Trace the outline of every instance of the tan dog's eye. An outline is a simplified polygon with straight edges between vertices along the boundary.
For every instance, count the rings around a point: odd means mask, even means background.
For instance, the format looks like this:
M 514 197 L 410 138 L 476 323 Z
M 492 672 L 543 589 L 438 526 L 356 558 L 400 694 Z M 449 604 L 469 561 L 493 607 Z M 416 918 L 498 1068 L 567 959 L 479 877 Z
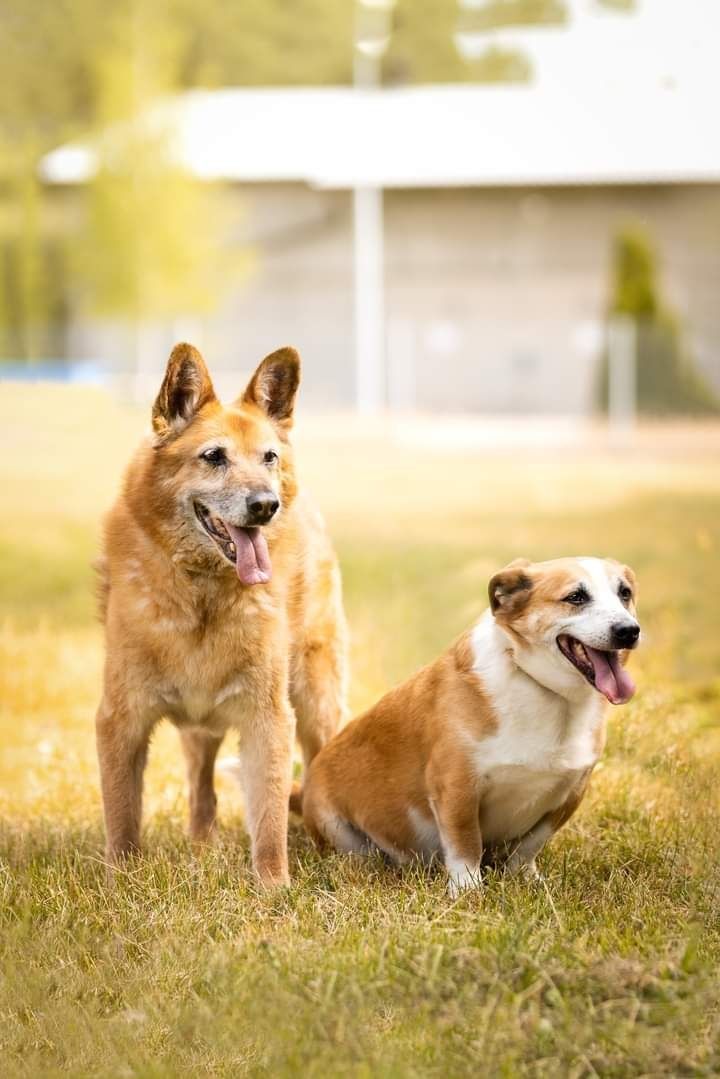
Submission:
M 265 452 L 263 459 L 264 464 L 271 467 L 277 464 L 279 459 L 278 455 L 276 451 L 271 449 Z
M 200 454 L 200 458 L 214 467 L 218 467 L 227 464 L 227 455 L 224 447 L 216 446 L 208 449 Z

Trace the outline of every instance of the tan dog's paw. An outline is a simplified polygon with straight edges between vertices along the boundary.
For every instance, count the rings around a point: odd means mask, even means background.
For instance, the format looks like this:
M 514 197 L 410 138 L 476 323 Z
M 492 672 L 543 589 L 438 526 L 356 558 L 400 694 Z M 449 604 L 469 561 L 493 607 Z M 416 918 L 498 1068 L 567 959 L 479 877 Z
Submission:
M 268 863 L 262 864 L 260 863 L 255 866 L 255 874 L 261 888 L 267 891 L 273 891 L 290 887 L 290 876 L 287 868 Z

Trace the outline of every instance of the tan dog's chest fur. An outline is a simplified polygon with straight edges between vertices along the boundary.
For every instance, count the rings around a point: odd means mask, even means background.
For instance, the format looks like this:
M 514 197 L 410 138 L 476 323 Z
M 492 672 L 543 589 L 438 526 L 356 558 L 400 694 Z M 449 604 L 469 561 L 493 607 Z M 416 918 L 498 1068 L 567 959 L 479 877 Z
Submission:
M 274 548 L 274 583 L 262 589 L 246 590 L 224 575 L 219 578 L 203 574 L 193 576 L 147 557 L 129 559 L 132 568 L 126 573 L 122 549 L 116 552 L 111 532 L 115 526 L 120 534 L 117 547 L 126 547 L 131 524 L 116 510 L 119 521 L 111 520 L 108 527 L 107 556 L 112 565 L 116 553 L 120 569 L 112 574 L 112 602 L 107 613 L 108 633 L 118 630 L 114 647 L 123 654 L 129 667 L 141 666 L 148 678 L 139 688 L 146 705 L 180 725 L 197 726 L 217 734 L 241 723 L 244 700 L 250 706 L 262 689 L 265 671 L 261 658 L 274 651 L 289 653 L 289 670 L 310 644 L 315 625 L 306 626 L 305 594 L 318 584 L 302 573 L 303 563 L 297 552 L 305 553 L 311 542 L 318 546 L 325 542 L 321 531 L 310 538 L 304 534 L 302 516 L 307 510 L 301 497 L 289 512 L 280 546 Z
M 375 846 L 400 863 L 414 855 L 444 858 L 453 891 L 476 882 L 483 857 L 505 858 L 508 870 L 535 872 L 535 857 L 547 840 L 576 810 L 605 742 L 604 702 L 598 692 L 578 676 L 560 653 L 553 637 L 554 607 L 541 598 L 546 569 L 536 570 L 540 612 L 525 611 L 526 625 L 489 612 L 435 662 L 386 695 L 375 707 L 340 732 L 315 760 L 309 772 L 303 802 L 304 819 L 314 837 L 346 852 L 365 853 Z M 565 572 L 581 572 L 573 562 Z
M 168 717 L 180 730 L 188 765 L 192 836 L 206 839 L 215 823 L 214 762 L 222 737 L 231 727 L 238 732 L 255 870 L 267 884 L 287 881 L 286 829 L 295 723 L 307 765 L 337 728 L 345 710 L 345 634 L 338 567 L 319 514 L 297 490 L 291 450 L 286 437 L 297 380 L 297 355 L 286 349 L 266 359 L 237 406 L 225 410 L 216 400 L 200 356 L 188 346 L 179 346 L 171 357 L 155 424 L 161 435 L 140 448 L 129 468 L 122 493 L 107 519 L 101 590 L 107 647 L 104 693 L 96 721 L 110 861 L 139 845 L 142 777 L 150 734 L 156 721 Z M 262 526 L 244 523 L 254 499 L 273 506 L 271 520 Z M 237 570 L 202 524 L 203 515 L 220 530 L 221 541 L 238 561 Z M 249 586 L 239 576 L 262 573 L 270 579 Z M 240 562 L 246 546 L 257 566 Z M 232 522 L 227 532 L 215 506 Z

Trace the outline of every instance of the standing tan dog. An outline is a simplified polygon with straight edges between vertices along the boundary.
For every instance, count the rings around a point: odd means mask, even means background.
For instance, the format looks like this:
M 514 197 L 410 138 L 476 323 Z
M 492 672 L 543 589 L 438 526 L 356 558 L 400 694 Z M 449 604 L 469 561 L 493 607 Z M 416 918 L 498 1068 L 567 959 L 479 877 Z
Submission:
M 378 848 L 400 864 L 413 856 L 444 858 L 452 893 L 477 883 L 485 852 L 505 860 L 508 871 L 536 875 L 535 858 L 546 842 L 577 810 L 605 741 L 605 699 L 616 705 L 628 701 L 635 687 L 624 667 L 629 651 L 638 643 L 640 629 L 635 615 L 636 587 L 632 570 L 610 559 L 566 558 L 540 563 L 518 560 L 495 575 L 489 583 L 490 608 L 478 623 L 435 661 L 383 697 L 372 709 L 345 727 L 315 759 L 307 776 L 303 799 L 304 820 L 315 840 L 332 844 L 337 850 L 362 854 Z
M 218 402 L 203 359 L 194 347 L 182 343 L 173 350 L 152 414 L 153 436 L 140 447 L 127 470 L 122 492 L 107 520 L 101 571 L 101 594 L 107 646 L 104 689 L 96 724 L 109 862 L 139 848 L 143 776 L 150 735 L 156 722 L 166 716 L 179 728 L 187 763 L 190 792 L 190 829 L 193 839 L 206 839 L 215 825 L 214 762 L 224 734 L 231 726 L 239 731 L 242 774 L 254 869 L 263 884 L 287 883 L 287 817 L 296 724 L 306 766 L 337 729 L 345 712 L 346 638 L 338 565 L 319 514 L 298 492 L 289 433 L 300 375 L 299 354 L 283 347 L 262 361 L 242 396 L 229 408 Z

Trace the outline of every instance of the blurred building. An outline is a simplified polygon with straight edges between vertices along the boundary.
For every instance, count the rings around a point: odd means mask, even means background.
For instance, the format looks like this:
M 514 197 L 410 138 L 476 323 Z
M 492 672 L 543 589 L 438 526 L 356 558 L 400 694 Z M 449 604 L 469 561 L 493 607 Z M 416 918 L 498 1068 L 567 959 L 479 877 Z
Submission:
M 387 403 L 394 408 L 449 411 L 587 413 L 591 408 L 608 288 L 610 247 L 614 234 L 630 220 L 645 224 L 662 255 L 665 292 L 690 329 L 695 355 L 716 388 L 720 386 L 720 147 L 697 120 L 707 103 L 660 85 L 630 96 L 607 85 L 587 86 L 576 96 L 564 87 L 438 87 L 360 92 L 349 89 L 195 91 L 163 107 L 176 133 L 178 158 L 200 178 L 229 184 L 243 208 L 242 226 L 224 242 L 253 252 L 251 276 L 202 323 L 190 317 L 147 327 L 140 389 L 153 392 L 169 348 L 177 336 L 194 336 L 234 388 L 238 374 L 279 343 L 297 344 L 304 356 L 306 407 L 352 408 L 354 390 L 351 190 L 361 185 L 385 190 L 385 301 L 387 340 Z M 78 357 L 100 357 L 121 370 L 128 351 L 118 325 L 72 320 L 67 351 Z M 93 172 L 92 149 L 66 146 L 45 159 L 45 178 L 60 185 L 81 182 Z

